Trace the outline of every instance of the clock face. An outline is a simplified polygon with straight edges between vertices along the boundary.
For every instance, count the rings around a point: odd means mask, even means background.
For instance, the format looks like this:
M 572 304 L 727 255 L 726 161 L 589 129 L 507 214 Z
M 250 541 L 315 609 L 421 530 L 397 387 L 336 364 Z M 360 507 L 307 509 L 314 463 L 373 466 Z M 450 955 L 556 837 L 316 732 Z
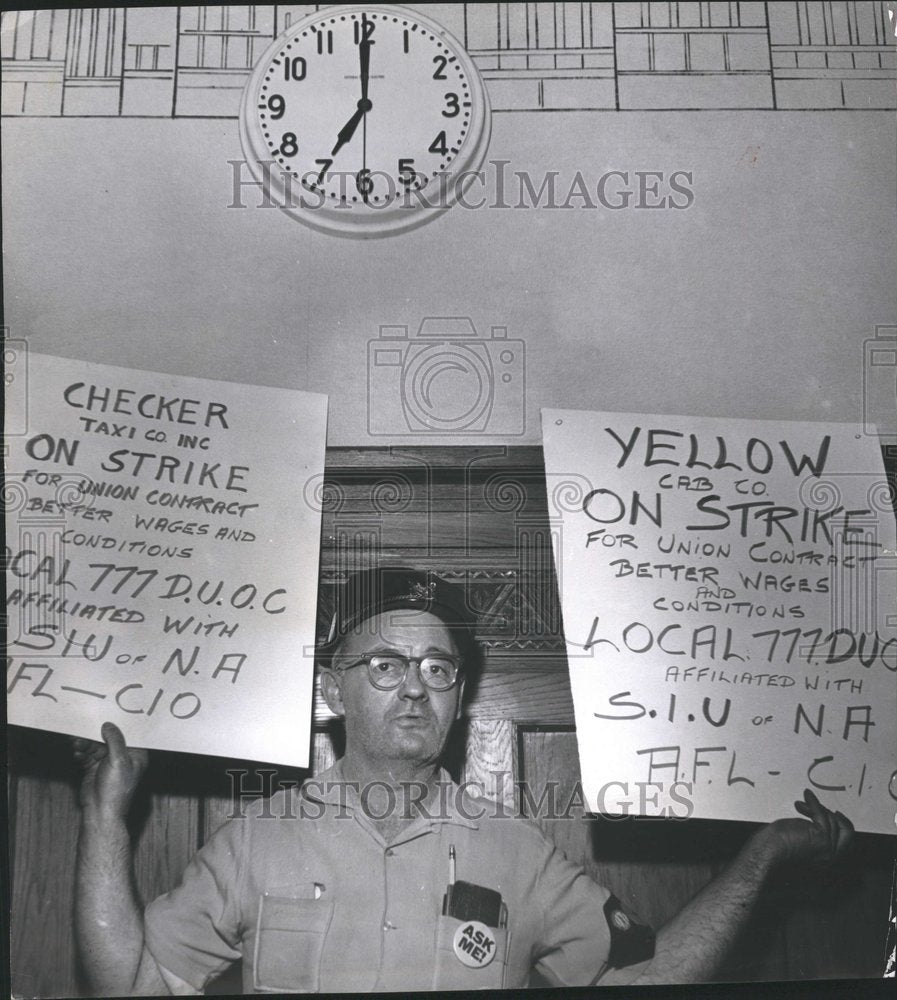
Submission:
M 407 230 L 433 217 L 453 204 L 483 157 L 489 136 L 489 107 L 478 70 L 461 45 L 430 19 L 399 7 L 331 7 L 301 21 L 277 39 L 258 64 L 244 94 L 241 128 L 245 151 L 256 176 L 276 189 L 275 199 L 287 212 L 319 229 L 352 235 L 379 235 Z

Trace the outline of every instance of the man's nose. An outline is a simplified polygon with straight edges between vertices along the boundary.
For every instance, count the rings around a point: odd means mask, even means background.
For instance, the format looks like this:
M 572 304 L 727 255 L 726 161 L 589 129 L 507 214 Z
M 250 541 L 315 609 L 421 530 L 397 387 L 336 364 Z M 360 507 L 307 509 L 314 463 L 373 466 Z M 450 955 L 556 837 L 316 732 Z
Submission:
M 428 691 L 421 678 L 419 661 L 411 660 L 406 671 L 404 680 L 399 690 L 400 697 L 404 697 L 412 699 L 424 699 L 428 697 Z

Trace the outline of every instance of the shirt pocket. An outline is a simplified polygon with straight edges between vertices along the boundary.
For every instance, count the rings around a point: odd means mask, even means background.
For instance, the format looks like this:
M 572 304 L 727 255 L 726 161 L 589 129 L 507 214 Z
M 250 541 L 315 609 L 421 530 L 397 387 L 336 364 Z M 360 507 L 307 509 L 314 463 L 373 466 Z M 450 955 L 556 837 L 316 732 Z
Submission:
M 488 928 L 494 939 L 494 956 L 488 964 L 473 968 L 461 961 L 455 949 L 455 939 L 459 929 L 471 922 L 444 915 L 437 917 L 435 967 L 432 988 L 447 990 L 501 989 L 504 985 L 510 935 L 506 928 Z
M 320 987 L 321 961 L 325 939 L 333 914 L 333 902 L 321 899 L 289 897 L 264 893 L 260 901 L 254 959 L 254 989 L 263 992 L 317 992 Z

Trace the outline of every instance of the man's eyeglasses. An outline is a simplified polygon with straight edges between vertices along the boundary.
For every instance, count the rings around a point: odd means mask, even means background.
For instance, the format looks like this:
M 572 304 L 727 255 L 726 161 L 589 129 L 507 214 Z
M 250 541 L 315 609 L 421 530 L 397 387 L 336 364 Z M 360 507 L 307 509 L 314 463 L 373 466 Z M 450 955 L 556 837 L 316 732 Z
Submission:
M 363 664 L 367 665 L 370 682 L 374 687 L 384 691 L 397 688 L 404 683 L 409 666 L 413 663 L 417 665 L 422 683 L 431 690 L 442 691 L 451 689 L 457 682 L 461 664 L 459 660 L 449 655 L 427 655 L 421 658 L 409 658 L 397 652 L 365 654 L 354 662 L 344 665 L 338 665 L 338 669 L 346 670 Z

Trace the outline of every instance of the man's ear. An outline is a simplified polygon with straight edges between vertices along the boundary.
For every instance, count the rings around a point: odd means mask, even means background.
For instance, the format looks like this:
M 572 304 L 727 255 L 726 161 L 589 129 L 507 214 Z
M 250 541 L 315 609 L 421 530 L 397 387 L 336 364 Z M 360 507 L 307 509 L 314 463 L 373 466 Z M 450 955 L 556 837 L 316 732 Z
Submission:
M 320 682 L 321 692 L 328 706 L 334 714 L 341 718 L 345 716 L 345 707 L 343 701 L 341 687 L 341 679 L 339 673 L 326 668 L 320 670 Z

